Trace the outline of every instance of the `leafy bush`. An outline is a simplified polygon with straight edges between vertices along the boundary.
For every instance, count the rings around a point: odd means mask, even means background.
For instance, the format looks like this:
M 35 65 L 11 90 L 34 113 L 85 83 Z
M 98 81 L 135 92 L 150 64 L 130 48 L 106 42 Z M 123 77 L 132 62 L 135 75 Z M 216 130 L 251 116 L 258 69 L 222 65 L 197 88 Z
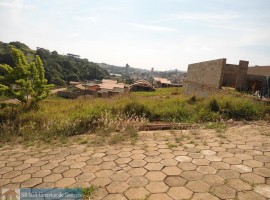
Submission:
M 134 101 L 130 102 L 132 103 L 127 103 L 123 109 L 123 113 L 128 116 L 131 117 L 136 116 L 140 117 L 144 117 L 149 118 L 150 114 L 151 114 L 149 110 L 147 109 L 145 105 L 139 103 Z

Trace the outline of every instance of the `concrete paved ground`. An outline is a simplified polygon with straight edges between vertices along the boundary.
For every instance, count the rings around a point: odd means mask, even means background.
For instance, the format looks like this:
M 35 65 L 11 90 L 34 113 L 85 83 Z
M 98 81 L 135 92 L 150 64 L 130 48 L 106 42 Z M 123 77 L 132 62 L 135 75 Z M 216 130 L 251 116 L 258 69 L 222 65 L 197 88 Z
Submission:
M 270 126 L 266 123 L 252 123 L 252 124 L 232 126 L 225 133 L 214 130 L 201 130 L 140 132 L 139 140 L 135 145 L 127 144 L 109 146 L 93 147 L 86 145 L 75 145 L 68 147 L 52 147 L 44 149 L 38 148 L 25 148 L 18 146 L 0 148 L 0 187 L 7 188 L 22 188 L 35 187 L 39 188 L 68 187 L 87 187 L 92 185 L 100 186 L 93 195 L 93 199 L 105 199 L 109 200 L 136 199 L 162 200 L 181 199 L 213 200 L 221 199 L 256 200 L 270 200 Z

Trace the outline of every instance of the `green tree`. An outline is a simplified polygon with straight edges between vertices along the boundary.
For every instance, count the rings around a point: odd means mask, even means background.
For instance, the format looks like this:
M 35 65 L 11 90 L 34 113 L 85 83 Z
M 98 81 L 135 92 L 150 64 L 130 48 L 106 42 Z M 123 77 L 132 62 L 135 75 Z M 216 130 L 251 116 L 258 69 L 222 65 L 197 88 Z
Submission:
M 46 84 L 48 83 L 44 76 L 44 68 L 41 60 L 39 56 L 36 56 L 36 61 L 34 62 L 28 63 L 25 58 L 24 54 L 19 50 L 15 48 L 11 49 L 14 62 L 15 66 L 13 67 L 6 64 L 0 64 L 0 93 L 10 98 L 18 99 L 24 106 L 29 107 L 37 104 L 41 100 L 45 98 L 49 95 L 49 92 L 53 85 Z

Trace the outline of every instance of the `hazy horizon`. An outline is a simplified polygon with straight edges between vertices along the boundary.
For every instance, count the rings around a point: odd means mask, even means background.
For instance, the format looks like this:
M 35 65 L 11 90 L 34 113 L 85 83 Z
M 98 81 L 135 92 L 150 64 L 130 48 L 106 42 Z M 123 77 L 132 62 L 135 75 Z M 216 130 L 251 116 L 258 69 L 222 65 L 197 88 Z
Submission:
M 19 41 L 26 44 L 31 48 L 42 47 L 51 51 L 55 50 L 60 54 L 72 53 L 97 63 L 105 63 L 117 66 L 123 66 L 127 63 L 132 67 L 143 68 L 149 70 L 153 67 L 160 71 L 176 69 L 186 71 L 188 64 L 203 61 L 222 58 L 227 58 L 227 63 L 237 64 L 241 60 L 250 61 L 250 65 L 270 65 L 270 59 L 269 55 L 270 49 L 270 0 L 241 0 L 237 1 L 229 0 L 147 0 L 116 0 L 112 1 L 108 0 L 91 1 L 83 0 L 50 0 L 46 1 L 30 0 L 0 0 L 0 20 L 1 32 L 0 41 L 6 42 Z

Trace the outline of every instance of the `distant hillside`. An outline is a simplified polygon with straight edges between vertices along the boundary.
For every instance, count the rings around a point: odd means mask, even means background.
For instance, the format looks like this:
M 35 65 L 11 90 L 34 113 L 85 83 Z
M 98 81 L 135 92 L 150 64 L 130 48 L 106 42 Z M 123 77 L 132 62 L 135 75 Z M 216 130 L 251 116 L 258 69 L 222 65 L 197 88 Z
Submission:
M 34 61 L 35 55 L 39 55 L 43 62 L 45 70 L 45 76 L 49 83 L 52 83 L 59 86 L 66 85 L 66 81 L 70 81 L 87 80 L 108 78 L 109 74 L 106 69 L 102 68 L 98 65 L 96 63 L 90 62 L 86 59 L 82 59 L 78 56 L 73 54 L 63 55 L 58 54 L 57 51 L 50 52 L 49 50 L 42 48 L 37 48 L 37 50 L 32 50 L 26 45 L 20 42 L 16 42 L 4 43 L 0 41 L 0 64 L 3 63 L 9 64 L 10 66 L 14 66 L 14 65 L 10 49 L 13 46 L 17 48 L 22 51 L 25 55 L 28 61 Z
M 126 68 L 124 67 L 116 66 L 103 63 L 98 63 L 99 66 L 105 69 L 110 73 L 117 74 L 125 74 L 126 70 Z M 149 70 L 137 68 L 130 67 L 129 72 L 132 73 L 139 73 L 137 72 L 141 73 L 150 72 Z

